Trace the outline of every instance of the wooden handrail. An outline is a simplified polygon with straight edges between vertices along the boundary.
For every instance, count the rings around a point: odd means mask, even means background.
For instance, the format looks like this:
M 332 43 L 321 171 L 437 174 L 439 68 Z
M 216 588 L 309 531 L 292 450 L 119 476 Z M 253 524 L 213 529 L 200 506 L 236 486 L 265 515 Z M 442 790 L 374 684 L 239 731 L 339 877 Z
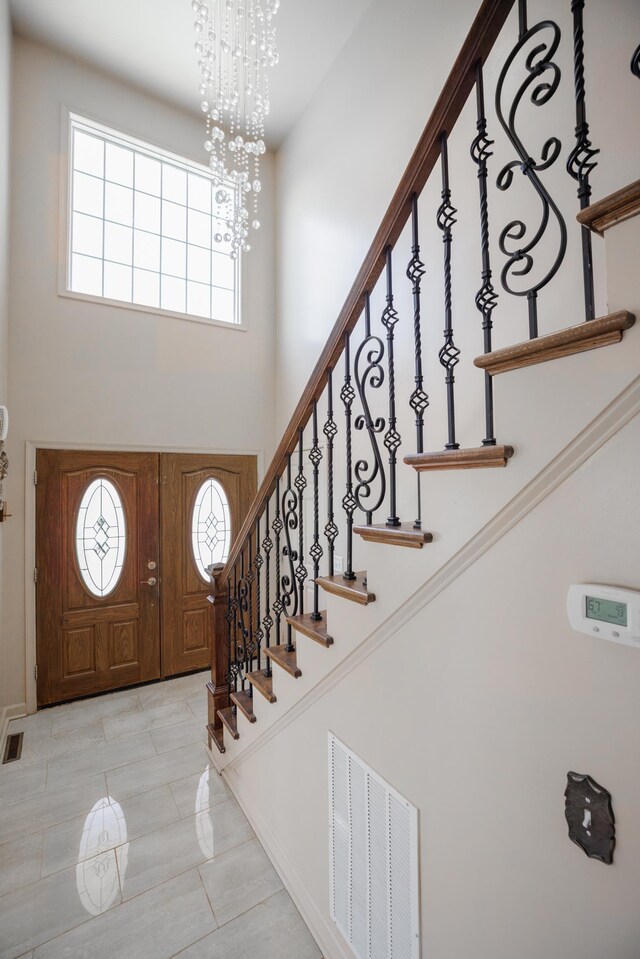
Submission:
M 440 155 L 440 137 L 443 132 L 451 132 L 474 86 L 476 63 L 486 60 L 516 0 L 484 0 L 481 5 L 408 165 L 326 343 L 294 412 L 231 550 L 225 569 L 219 579 L 222 588 L 242 550 L 248 535 L 252 530 L 266 500 L 273 492 L 277 477 L 283 473 L 288 455 L 295 449 L 300 431 L 308 424 L 314 402 L 320 398 L 326 385 L 328 371 L 334 368 L 343 350 L 345 334 L 353 330 L 363 310 L 365 293 L 372 290 L 384 269 L 386 248 L 395 244 L 409 219 L 413 195 L 421 192 Z

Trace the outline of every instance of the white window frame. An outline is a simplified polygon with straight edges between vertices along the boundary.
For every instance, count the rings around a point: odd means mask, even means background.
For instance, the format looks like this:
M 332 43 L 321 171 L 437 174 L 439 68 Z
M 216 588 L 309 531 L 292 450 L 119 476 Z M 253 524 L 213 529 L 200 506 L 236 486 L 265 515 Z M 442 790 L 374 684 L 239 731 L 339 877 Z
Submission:
M 147 154 L 152 158 L 175 164 L 188 172 L 211 179 L 211 172 L 207 166 L 168 150 L 150 141 L 142 140 L 125 130 L 118 130 L 84 113 L 77 112 L 63 105 L 61 120 L 61 179 L 60 202 L 61 206 L 58 287 L 58 295 L 87 302 L 195 322 L 228 330 L 246 331 L 247 327 L 242 315 L 242 256 L 238 257 L 234 264 L 235 322 L 229 322 L 176 311 L 70 290 L 72 212 L 71 207 L 73 168 L 73 136 L 74 122 L 96 132 L 98 136 L 105 135 L 127 148 Z

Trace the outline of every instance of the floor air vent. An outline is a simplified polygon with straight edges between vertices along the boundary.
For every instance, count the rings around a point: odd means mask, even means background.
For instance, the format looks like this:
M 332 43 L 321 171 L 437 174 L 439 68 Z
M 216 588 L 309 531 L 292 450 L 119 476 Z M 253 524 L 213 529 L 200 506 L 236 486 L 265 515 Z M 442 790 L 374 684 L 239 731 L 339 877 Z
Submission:
M 2 763 L 5 764 L 19 760 L 21 756 L 23 739 L 23 732 L 7 735 Z
M 330 900 L 331 916 L 358 959 L 419 959 L 418 844 L 418 811 L 334 736 L 329 733 Z

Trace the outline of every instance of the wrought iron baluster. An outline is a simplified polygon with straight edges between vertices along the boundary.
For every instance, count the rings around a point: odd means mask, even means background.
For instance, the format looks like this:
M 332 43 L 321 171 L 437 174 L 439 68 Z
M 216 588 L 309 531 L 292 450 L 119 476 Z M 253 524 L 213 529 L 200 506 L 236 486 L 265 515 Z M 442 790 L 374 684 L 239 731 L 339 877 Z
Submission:
M 248 655 L 249 636 L 246 621 L 246 617 L 248 610 L 247 588 L 245 576 L 245 551 L 243 547 L 240 556 L 240 576 L 237 582 L 237 626 L 240 636 L 240 643 L 237 647 L 237 658 L 241 682 L 241 688 L 244 692 L 246 674 L 249 670 Z M 252 687 L 249 683 L 248 694 L 252 696 Z
M 248 566 L 246 575 L 247 591 L 247 624 L 248 632 L 247 655 L 247 667 L 250 672 L 253 667 L 253 662 L 256 652 L 256 645 L 254 639 L 254 621 L 253 608 L 254 588 L 255 574 L 253 564 L 252 539 L 252 532 L 250 531 L 248 535 L 247 546 L 247 556 Z
M 388 411 L 387 428 L 383 441 L 389 455 L 388 461 L 389 467 L 389 515 L 386 522 L 386 526 L 395 527 L 402 525 L 397 513 L 397 490 L 396 483 L 397 461 L 397 451 L 401 444 L 401 436 L 397 430 L 394 343 L 395 335 L 394 331 L 399 318 L 398 314 L 394 307 L 392 272 L 392 251 L 390 245 L 386 250 L 386 305 L 381 317 L 381 321 L 387 332 L 386 340 L 388 380 Z
M 282 495 L 282 511 L 286 544 L 285 551 L 289 566 L 289 573 L 281 575 L 282 595 L 282 602 L 288 617 L 296 615 L 298 610 L 298 592 L 296 586 L 296 569 L 295 564 L 298 559 L 297 550 L 293 548 L 291 534 L 297 530 L 299 526 L 297 511 L 298 500 L 292 483 L 291 454 L 289 454 L 287 462 L 287 483 Z M 287 640 L 286 647 L 289 651 L 293 650 L 292 635 L 292 626 L 287 622 Z
M 263 636 L 261 602 L 261 570 L 263 563 L 263 559 L 260 546 L 260 513 L 256 519 L 255 534 L 255 548 L 256 550 L 254 560 L 255 572 L 256 610 L 256 622 L 254 634 L 254 638 L 257 656 L 257 669 L 260 670 L 261 666 L 261 648 Z
M 459 444 L 456 440 L 455 408 L 455 381 L 454 370 L 459 361 L 460 351 L 455 345 L 454 340 L 452 304 L 452 278 L 451 263 L 452 241 L 452 227 L 457 222 L 455 218 L 456 210 L 451 203 L 451 193 L 449 181 L 447 134 L 443 133 L 440 137 L 442 185 L 441 198 L 442 202 L 437 211 L 436 222 L 443 235 L 444 261 L 444 295 L 445 317 L 444 344 L 439 353 L 439 359 L 446 372 L 445 379 L 447 398 L 448 440 L 444 449 L 453 450 L 459 449 Z
M 265 648 L 269 650 L 271 632 L 274 622 L 271 616 L 271 596 L 270 573 L 270 555 L 273 548 L 273 541 L 270 535 L 270 502 L 267 498 L 265 506 L 265 536 L 262 542 L 262 546 L 265 554 L 265 615 L 262 622 L 262 626 L 264 631 Z M 265 675 L 271 676 L 271 661 L 267 656 L 266 660 Z
M 516 117 L 519 105 L 531 86 L 530 100 L 536 106 L 543 106 L 552 98 L 558 88 L 561 77 L 560 69 L 553 60 L 559 45 L 561 33 L 557 24 L 550 20 L 541 21 L 529 28 L 527 24 L 527 0 L 519 0 L 519 38 L 501 70 L 496 89 L 496 110 L 498 119 L 519 158 L 504 165 L 497 179 L 497 187 L 504 192 L 512 185 L 514 168 L 519 168 L 528 179 L 540 199 L 541 219 L 537 229 L 527 241 L 527 227 L 521 219 L 513 219 L 503 229 L 499 238 L 500 251 L 508 258 L 501 272 L 502 287 L 511 295 L 527 297 L 530 339 L 538 336 L 538 294 L 555 276 L 564 260 L 567 244 L 566 222 L 538 175 L 554 164 L 561 152 L 561 143 L 557 137 L 550 137 L 543 145 L 539 163 L 531 156 L 516 130 Z M 545 235 L 552 215 L 556 221 L 559 235 L 558 251 L 552 264 L 540 279 L 524 289 L 515 289 L 512 280 L 528 276 L 534 265 L 533 253 Z M 535 37 L 537 41 L 525 60 L 527 76 L 521 83 L 508 109 L 503 102 L 505 82 L 521 51 Z M 550 39 L 536 36 L 550 30 Z
M 355 392 L 351 383 L 350 340 L 350 335 L 347 331 L 345 335 L 344 361 L 345 365 L 344 382 L 340 394 L 344 408 L 345 424 L 346 466 L 346 487 L 342 502 L 342 506 L 346 514 L 346 566 L 343 573 L 344 580 L 352 580 L 356 578 L 353 569 L 352 542 L 353 538 L 353 515 L 357 504 L 353 492 L 352 443 L 352 431 L 351 427 L 352 407 L 355 396 Z
M 630 68 L 633 75 L 640 79 L 640 44 L 634 52 L 631 59 Z
M 281 534 L 283 525 L 280 514 L 280 476 L 276 480 L 276 492 L 275 497 L 276 507 L 275 516 L 273 521 L 272 528 L 275 534 L 275 568 L 276 590 L 276 597 L 273 604 L 273 608 L 275 616 L 276 636 L 276 645 L 280 645 L 281 629 L 281 619 L 284 608 L 282 600 L 280 567 L 281 549 Z
M 418 212 L 418 196 L 414 193 L 412 197 L 412 255 L 406 273 L 412 285 L 412 292 L 414 311 L 414 320 L 415 386 L 409 401 L 410 406 L 415 415 L 416 435 L 416 452 L 420 453 L 424 452 L 424 414 L 429 404 L 429 398 L 423 387 L 422 335 L 421 324 L 421 282 L 426 270 L 420 255 Z M 421 507 L 421 485 L 419 471 L 416 475 L 417 481 L 417 517 L 413 524 L 416 529 L 420 529 L 422 524 Z
M 244 688 L 241 666 L 239 666 L 238 637 L 237 633 L 238 629 L 238 567 L 236 562 L 233 572 L 233 590 L 230 590 L 230 609 L 232 620 L 232 634 L 233 652 L 231 669 L 233 673 L 233 677 L 234 691 L 237 691 L 238 679 L 240 675 L 241 689 Z
M 324 425 L 323 430 L 327 443 L 327 522 L 324 529 L 324 533 L 328 544 L 328 576 L 334 576 L 334 569 L 335 541 L 339 533 L 334 516 L 334 470 L 333 466 L 334 446 L 334 440 L 337 433 L 337 427 L 333 417 L 333 369 L 329 367 L 327 377 L 327 390 L 328 400 L 327 419 Z
M 495 142 L 487 137 L 482 62 L 478 61 L 476 68 L 477 135 L 471 146 L 471 156 L 478 168 L 481 237 L 481 274 L 482 284 L 475 297 L 475 303 L 483 318 L 484 350 L 485 354 L 492 351 L 492 313 L 497 304 L 498 297 L 493 286 L 489 244 L 488 190 L 487 185 L 488 178 L 487 163 L 489 157 L 493 155 L 491 148 Z M 493 390 L 493 378 L 485 371 L 485 437 L 482 442 L 483 447 L 496 445 L 494 423 Z
M 576 143 L 567 160 L 567 171 L 578 183 L 577 193 L 581 210 L 589 205 L 591 194 L 590 175 L 597 165 L 595 158 L 600 151 L 594 148 L 589 137 L 589 127 L 586 114 L 584 54 L 584 33 L 583 12 L 586 0 L 572 0 L 574 57 L 574 74 L 576 109 L 576 126 L 575 131 Z M 582 225 L 581 230 L 585 311 L 587 321 L 595 318 L 595 302 L 591 231 L 588 227 Z
M 304 562 L 305 557 L 304 546 L 304 491 L 307 485 L 307 481 L 304 472 L 303 447 L 303 431 L 301 427 L 298 434 L 298 472 L 294 482 L 298 495 L 298 565 L 295 572 L 299 592 L 298 611 L 301 616 L 304 612 L 304 593 L 306 580 L 308 576 L 308 572 Z
M 227 651 L 228 665 L 226 681 L 228 685 L 229 693 L 237 691 L 237 672 L 235 668 L 235 649 L 231 647 L 233 643 L 232 634 L 232 629 L 233 615 L 231 603 L 232 603 L 232 591 L 230 587 L 227 591 L 227 611 L 225 615 L 225 621 L 227 629 Z M 235 704 L 231 703 L 234 715 L 236 712 L 236 708 Z
M 317 401 L 313 401 L 312 426 L 313 431 L 312 446 L 308 456 L 313 468 L 313 505 L 314 517 L 313 542 L 309 552 L 313 565 L 313 610 L 310 617 L 313 621 L 322 621 L 322 616 L 319 610 L 319 588 L 316 581 L 319 576 L 319 564 L 323 554 L 323 549 L 319 540 L 319 465 L 322 459 L 322 452 L 319 446 L 318 437 Z
M 365 512 L 367 525 L 371 525 L 374 511 L 382 505 L 386 492 L 386 480 L 383 461 L 376 436 L 385 429 L 385 419 L 381 417 L 373 419 L 367 394 L 367 388 L 378 389 L 383 385 L 385 377 L 384 369 L 382 363 L 384 356 L 384 345 L 381 338 L 371 334 L 370 297 L 368 292 L 365 296 L 365 336 L 357 351 L 354 366 L 354 377 L 363 412 L 357 416 L 354 422 L 355 429 L 361 431 L 366 427 L 370 442 L 374 461 L 371 469 L 367 460 L 358 460 L 355 465 L 355 475 L 357 482 L 354 494 L 358 507 Z M 379 477 L 379 488 L 377 498 L 372 501 L 372 486 Z M 363 358 L 366 364 L 363 370 L 361 362 Z

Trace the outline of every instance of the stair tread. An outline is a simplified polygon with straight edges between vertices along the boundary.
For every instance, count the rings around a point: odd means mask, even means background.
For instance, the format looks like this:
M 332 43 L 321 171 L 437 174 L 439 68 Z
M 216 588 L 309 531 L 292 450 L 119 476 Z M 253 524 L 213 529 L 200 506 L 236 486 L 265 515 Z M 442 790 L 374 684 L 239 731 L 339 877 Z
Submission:
M 326 647 L 331 646 L 335 640 L 327 633 L 326 612 L 322 611 L 322 620 L 313 620 L 310 614 L 303 614 L 295 616 L 287 617 L 286 621 L 295 629 L 308 637 Z
M 355 578 L 352 580 L 347 580 L 340 574 L 318 578 L 315 582 L 326 591 L 364 606 L 375 601 L 375 594 L 371 593 L 364 584 L 367 577 L 367 571 L 360 571 L 355 573 Z
M 266 698 L 269 703 L 275 703 L 277 699 L 273 692 L 273 680 L 271 675 L 266 675 L 264 670 L 256 670 L 246 675 L 246 679 Z
M 208 724 L 207 729 L 212 741 L 216 746 L 220 753 L 224 753 L 225 751 L 223 732 L 222 728 L 216 729 L 212 724 Z
M 479 468 L 505 467 L 514 450 L 512 446 L 499 445 L 411 454 L 404 457 L 404 463 L 411 466 L 419 472 L 426 471 Z
M 424 544 L 432 542 L 433 534 L 429 532 L 416 528 L 411 524 L 406 523 L 396 527 L 391 527 L 384 524 L 378 524 L 354 527 L 353 532 L 361 537 L 366 541 L 383 543 L 389 545 L 408 547 L 421 549 Z
M 253 711 L 253 699 L 251 693 L 245 690 L 237 692 L 232 692 L 230 696 L 231 700 L 235 703 L 248 721 L 252 723 L 256 723 L 256 717 Z
M 237 725 L 237 716 L 236 709 L 232 706 L 218 710 L 217 713 L 224 725 L 227 729 L 234 740 L 238 740 L 239 736 Z
M 591 204 L 577 214 L 577 219 L 580 224 L 603 236 L 607 229 L 632 217 L 640 214 L 640 179 L 639 179 L 602 199 Z
M 525 341 L 478 357 L 474 360 L 474 364 L 492 375 L 528 366 L 620 342 L 624 331 L 634 325 L 635 316 L 627 311 L 619 311 L 609 315 L 530 340 Z
M 295 648 L 289 650 L 286 645 L 277 645 L 264 650 L 266 656 L 272 661 L 278 665 L 295 678 L 299 678 L 302 674 L 297 664 L 297 657 Z

